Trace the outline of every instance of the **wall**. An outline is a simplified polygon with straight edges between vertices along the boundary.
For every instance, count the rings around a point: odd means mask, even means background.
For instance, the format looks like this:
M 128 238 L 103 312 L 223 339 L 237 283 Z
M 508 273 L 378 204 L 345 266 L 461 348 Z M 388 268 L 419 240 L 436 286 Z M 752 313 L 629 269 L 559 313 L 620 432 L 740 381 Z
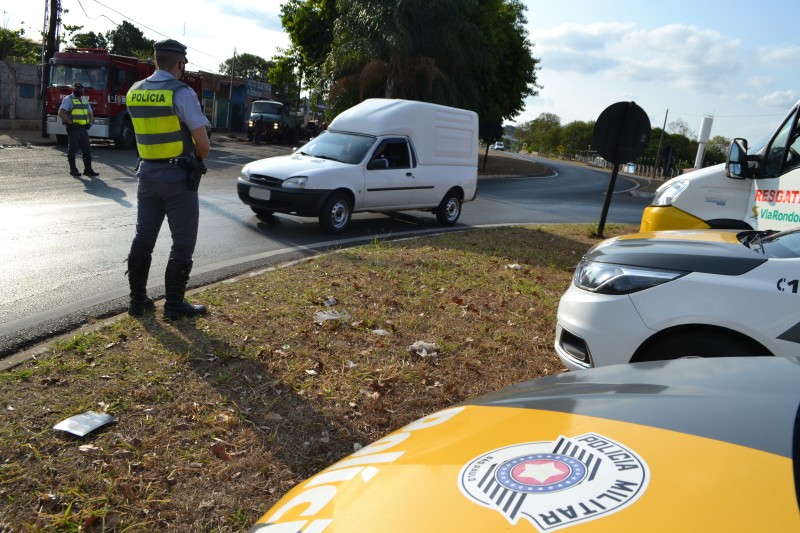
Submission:
M 30 65 L 2 60 L 0 64 L 0 119 L 19 121 L 41 121 L 42 102 L 41 97 L 41 81 L 38 74 L 38 65 Z

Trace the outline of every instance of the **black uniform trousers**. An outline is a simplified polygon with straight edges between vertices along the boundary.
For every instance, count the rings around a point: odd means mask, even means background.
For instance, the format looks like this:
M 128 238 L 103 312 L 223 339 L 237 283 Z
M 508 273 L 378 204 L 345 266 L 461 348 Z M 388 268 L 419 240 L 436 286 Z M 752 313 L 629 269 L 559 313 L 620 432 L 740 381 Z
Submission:
M 67 152 L 68 156 L 76 156 L 77 151 L 80 150 L 84 158 L 91 158 L 90 147 L 90 143 L 88 130 L 81 126 L 73 125 L 67 126 L 68 142 L 68 148 Z
M 165 216 L 171 232 L 172 242 L 170 258 L 182 263 L 191 262 L 197 239 L 199 219 L 199 199 L 197 191 L 188 191 L 184 170 L 173 166 L 174 171 L 178 171 L 178 175 L 165 175 L 160 172 L 149 173 L 145 171 L 140 174 L 137 195 L 138 203 L 136 233 L 131 248 L 131 255 L 135 257 L 149 256 L 153 251 Z

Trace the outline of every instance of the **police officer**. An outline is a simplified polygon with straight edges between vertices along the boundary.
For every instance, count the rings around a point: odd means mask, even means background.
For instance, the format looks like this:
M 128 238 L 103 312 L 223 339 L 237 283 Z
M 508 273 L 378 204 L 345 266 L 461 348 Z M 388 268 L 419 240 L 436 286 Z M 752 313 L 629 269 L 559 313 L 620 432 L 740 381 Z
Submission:
M 137 173 L 139 180 L 137 195 L 138 202 L 136 232 L 128 258 L 128 273 L 130 289 L 129 315 L 139 316 L 154 309 L 153 300 L 148 297 L 146 287 L 153 250 L 165 215 L 172 235 L 172 245 L 165 273 L 165 294 L 164 319 L 171 320 L 207 313 L 204 305 L 192 305 L 184 299 L 186 288 L 193 263 L 192 256 L 196 245 L 199 217 L 199 204 L 197 188 L 199 177 L 197 170 L 209 153 L 210 145 L 207 129 L 211 126 L 202 111 L 196 94 L 191 88 L 179 81 L 185 72 L 186 59 L 186 46 L 171 38 L 154 43 L 156 72 L 146 79 L 135 83 L 127 94 L 127 107 L 132 118 L 140 160 Z
M 68 137 L 68 160 L 70 167 L 70 175 L 75 176 L 81 176 L 80 172 L 76 165 L 76 156 L 78 149 L 82 152 L 84 167 L 83 175 L 91 177 L 100 175 L 92 169 L 91 160 L 90 144 L 88 131 L 93 121 L 93 110 L 84 94 L 84 87 L 82 83 L 78 82 L 73 85 L 73 93 L 63 99 L 59 109 L 58 114 L 66 126 Z

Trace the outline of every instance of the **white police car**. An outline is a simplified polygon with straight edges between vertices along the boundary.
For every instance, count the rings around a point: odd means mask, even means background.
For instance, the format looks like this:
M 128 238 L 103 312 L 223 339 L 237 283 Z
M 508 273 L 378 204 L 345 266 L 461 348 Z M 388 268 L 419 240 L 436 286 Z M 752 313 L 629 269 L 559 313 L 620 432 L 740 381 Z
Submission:
M 558 309 L 555 348 L 560 360 L 571 370 L 621 363 L 691 357 L 748 356 L 795 356 L 800 354 L 800 228 L 780 233 L 773 231 L 697 230 L 639 233 L 606 240 L 588 251 L 579 264 L 570 287 L 562 297 Z

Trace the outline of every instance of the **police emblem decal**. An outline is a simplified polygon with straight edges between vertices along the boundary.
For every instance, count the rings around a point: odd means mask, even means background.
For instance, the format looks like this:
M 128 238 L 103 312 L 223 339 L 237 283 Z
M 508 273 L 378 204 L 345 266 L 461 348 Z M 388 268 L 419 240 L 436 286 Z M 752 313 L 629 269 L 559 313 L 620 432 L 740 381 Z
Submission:
M 635 502 L 644 492 L 649 480 L 649 470 L 643 459 L 629 449 L 602 435 L 590 433 L 574 437 L 560 437 L 555 441 L 524 443 L 501 448 L 478 456 L 461 469 L 458 482 L 461 492 L 471 501 L 499 512 L 513 525 L 525 518 L 542 532 L 554 530 L 602 517 L 621 510 Z

